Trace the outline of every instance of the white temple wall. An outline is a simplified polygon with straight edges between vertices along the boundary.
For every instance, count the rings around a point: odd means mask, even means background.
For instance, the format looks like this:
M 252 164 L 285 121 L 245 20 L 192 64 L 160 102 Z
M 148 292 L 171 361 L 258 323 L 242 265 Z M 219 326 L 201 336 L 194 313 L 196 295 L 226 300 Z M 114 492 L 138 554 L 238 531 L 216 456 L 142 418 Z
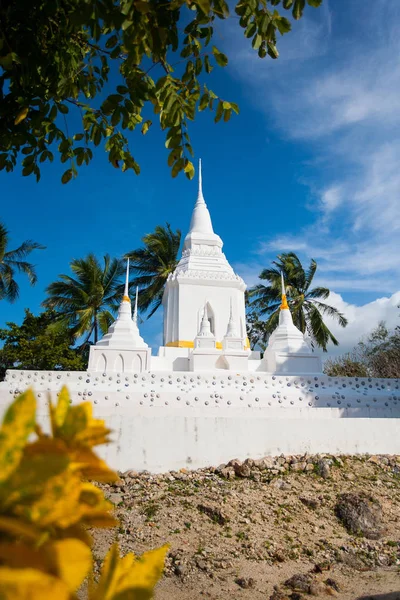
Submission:
M 324 375 L 306 376 L 283 376 L 258 373 L 238 373 L 223 370 L 206 373 L 180 372 L 120 373 L 76 372 L 32 372 L 9 371 L 5 382 L 0 383 L 0 416 L 16 395 L 31 385 L 37 393 L 39 422 L 48 426 L 47 392 L 52 392 L 53 398 L 64 383 L 70 390 L 73 403 L 88 400 L 92 402 L 95 416 L 104 419 L 113 432 L 113 443 L 98 450 L 113 467 L 120 470 L 133 469 L 160 472 L 182 468 L 196 468 L 219 464 L 233 458 L 246 459 L 279 454 L 324 453 L 343 454 L 366 453 L 400 454 L 400 380 L 356 378 L 331 378 Z

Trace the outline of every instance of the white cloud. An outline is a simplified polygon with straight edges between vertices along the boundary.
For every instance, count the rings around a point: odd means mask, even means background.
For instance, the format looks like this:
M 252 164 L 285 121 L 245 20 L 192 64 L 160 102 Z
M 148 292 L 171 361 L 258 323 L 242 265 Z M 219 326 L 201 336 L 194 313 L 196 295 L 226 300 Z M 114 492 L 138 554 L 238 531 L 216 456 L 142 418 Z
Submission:
M 328 351 L 330 355 L 336 355 L 346 353 L 353 349 L 360 339 L 370 334 L 380 321 L 384 321 L 389 330 L 393 330 L 400 322 L 399 316 L 400 312 L 400 291 L 389 297 L 382 297 L 361 306 L 357 306 L 344 301 L 341 295 L 333 292 L 329 296 L 326 302 L 337 308 L 345 315 L 349 322 L 346 328 L 342 328 L 332 319 L 326 318 L 326 323 L 340 343 L 339 347 L 329 346 Z
M 292 250 L 307 258 L 313 257 L 319 261 L 319 273 L 325 280 L 339 283 L 332 287 L 338 291 L 350 289 L 375 290 L 379 293 L 394 293 L 400 286 L 400 262 L 398 258 L 400 220 L 400 141 L 398 134 L 400 119 L 398 100 L 400 93 L 400 4 L 384 0 L 375 0 L 374 18 L 365 15 L 365 0 L 335 0 L 335 4 L 324 2 L 324 10 L 310 11 L 280 43 L 281 57 L 276 61 L 260 61 L 245 41 L 234 38 L 230 52 L 235 62 L 235 74 L 244 81 L 259 109 L 265 114 L 268 124 L 276 127 L 288 139 L 305 145 L 316 156 L 308 164 L 308 184 L 312 195 L 310 224 L 301 230 L 261 240 L 256 253 L 270 259 L 278 252 Z

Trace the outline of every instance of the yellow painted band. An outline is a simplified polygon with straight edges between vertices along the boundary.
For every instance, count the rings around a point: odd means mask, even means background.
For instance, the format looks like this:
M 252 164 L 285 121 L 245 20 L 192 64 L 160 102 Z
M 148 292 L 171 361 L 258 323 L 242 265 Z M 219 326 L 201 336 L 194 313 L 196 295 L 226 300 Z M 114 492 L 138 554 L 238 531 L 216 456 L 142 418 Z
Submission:
M 168 342 L 165 347 L 187 348 L 194 348 L 194 342 L 192 341 L 186 341 L 178 340 L 180 341 Z M 216 342 L 216 348 L 220 350 L 222 350 L 223 347 L 222 342 Z M 248 338 L 246 338 L 245 349 L 249 349 L 250 347 L 250 343 Z
M 193 348 L 194 346 L 194 342 L 192 341 L 175 341 L 173 342 L 169 342 L 165 345 L 168 347 L 187 348 Z
M 130 298 L 129 297 L 124 295 L 123 297 L 123 301 L 125 301 L 130 302 Z
M 289 309 L 288 302 L 287 304 L 287 299 L 285 294 L 283 294 L 282 297 L 282 302 L 280 308 L 281 310 L 285 309 Z

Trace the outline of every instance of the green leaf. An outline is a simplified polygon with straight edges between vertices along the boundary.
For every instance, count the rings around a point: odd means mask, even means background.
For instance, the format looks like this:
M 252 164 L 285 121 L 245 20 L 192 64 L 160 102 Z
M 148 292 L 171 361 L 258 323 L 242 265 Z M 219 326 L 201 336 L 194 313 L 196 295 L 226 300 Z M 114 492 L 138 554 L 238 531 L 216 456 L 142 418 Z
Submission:
M 254 49 L 258 49 L 260 47 L 263 40 L 261 35 L 257 34 L 256 34 L 253 39 L 252 42 L 252 46 Z
M 134 5 L 136 9 L 137 10 L 142 13 L 147 13 L 151 11 L 152 9 L 150 3 L 140 0 L 139 0 L 135 2 Z
M 215 118 L 214 120 L 216 124 L 219 121 L 223 115 L 224 110 L 223 107 L 223 102 L 219 100 L 218 104 Z
M 63 104 L 59 104 L 58 107 L 59 112 L 61 112 L 63 114 L 67 114 L 69 112 L 69 108 L 65 105 Z
M 152 121 L 150 120 L 146 120 L 142 125 L 141 131 L 143 135 L 144 135 L 148 132 L 149 128 L 152 124 Z
M 226 55 L 221 52 L 214 46 L 213 45 L 212 50 L 212 51 L 216 61 L 219 66 L 224 67 L 228 64 L 228 59 Z
M 72 178 L 73 174 L 73 173 L 72 169 L 68 169 L 67 172 L 66 170 L 62 176 L 61 181 L 64 184 L 68 183 Z
M 211 1 L 209 0 L 196 0 L 196 2 L 197 6 L 201 9 L 204 14 L 206 15 L 210 12 L 211 6 Z
M 105 45 L 107 49 L 113 48 L 118 42 L 118 36 L 114 34 L 108 39 Z
M 84 137 L 84 134 L 80 133 L 73 135 L 73 139 L 77 141 L 81 141 Z
M 295 0 L 292 13 L 295 20 L 301 19 L 305 5 L 305 0 Z
M 193 163 L 190 161 L 188 161 L 184 168 L 184 171 L 189 180 L 192 180 L 195 174 L 195 171 Z
M 247 27 L 245 31 L 245 37 L 248 38 L 252 37 L 256 32 L 257 28 L 257 27 L 254 21 L 247 26 Z
M 172 177 L 174 177 L 175 178 L 184 167 L 185 162 L 183 158 L 179 158 L 174 165 L 172 169 Z
M 291 25 L 289 20 L 284 17 L 279 16 L 279 17 L 274 18 L 274 22 L 277 28 L 281 34 L 282 35 L 290 31 L 291 29 Z
M 316 8 L 320 7 L 322 3 L 322 0 L 307 0 L 309 5 Z
M 117 88 L 116 88 L 119 94 L 126 94 L 130 91 L 129 90 L 126 86 L 120 85 L 118 85 Z

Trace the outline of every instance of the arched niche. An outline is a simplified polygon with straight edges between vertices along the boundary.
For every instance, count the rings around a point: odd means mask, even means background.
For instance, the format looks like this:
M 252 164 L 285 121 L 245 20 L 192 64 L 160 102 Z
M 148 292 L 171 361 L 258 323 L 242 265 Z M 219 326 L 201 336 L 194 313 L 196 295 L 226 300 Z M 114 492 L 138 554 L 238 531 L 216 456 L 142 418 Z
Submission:
M 114 371 L 119 372 L 124 372 L 124 360 L 122 355 L 120 353 L 116 358 L 114 366 Z
M 107 370 L 107 359 L 105 355 L 103 354 L 101 354 L 97 361 L 96 368 L 97 371 L 106 372 Z
M 207 310 L 207 314 L 210 325 L 210 329 L 212 334 L 215 335 L 215 314 L 210 303 L 208 301 L 206 304 Z M 204 306 L 199 309 L 198 314 L 198 331 L 200 330 L 201 322 L 203 318 L 204 312 Z

